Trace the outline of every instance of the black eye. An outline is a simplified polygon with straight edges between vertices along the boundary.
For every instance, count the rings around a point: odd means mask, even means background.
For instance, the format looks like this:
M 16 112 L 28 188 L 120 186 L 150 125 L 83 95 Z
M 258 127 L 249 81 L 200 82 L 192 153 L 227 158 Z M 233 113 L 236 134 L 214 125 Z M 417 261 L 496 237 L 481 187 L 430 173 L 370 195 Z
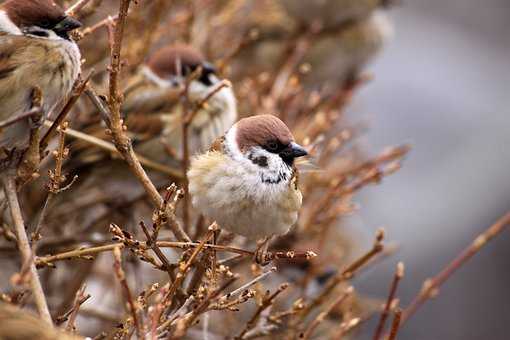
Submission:
M 271 152 L 275 152 L 278 151 L 279 147 L 279 143 L 275 141 L 271 141 L 267 143 L 266 148 L 267 150 Z

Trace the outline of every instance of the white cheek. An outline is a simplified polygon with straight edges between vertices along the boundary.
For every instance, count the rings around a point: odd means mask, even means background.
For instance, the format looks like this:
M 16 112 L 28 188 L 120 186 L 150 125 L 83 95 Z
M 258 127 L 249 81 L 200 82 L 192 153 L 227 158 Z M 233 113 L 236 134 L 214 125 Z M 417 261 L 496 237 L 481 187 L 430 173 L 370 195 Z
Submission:
M 5 11 L 0 11 L 0 31 L 15 35 L 21 35 L 22 33 L 18 27 L 11 21 Z
M 168 88 L 172 87 L 175 81 L 176 80 L 168 81 L 161 78 L 157 75 L 149 68 L 147 66 L 143 66 L 141 71 L 144 76 L 151 81 L 157 85 L 162 88 Z

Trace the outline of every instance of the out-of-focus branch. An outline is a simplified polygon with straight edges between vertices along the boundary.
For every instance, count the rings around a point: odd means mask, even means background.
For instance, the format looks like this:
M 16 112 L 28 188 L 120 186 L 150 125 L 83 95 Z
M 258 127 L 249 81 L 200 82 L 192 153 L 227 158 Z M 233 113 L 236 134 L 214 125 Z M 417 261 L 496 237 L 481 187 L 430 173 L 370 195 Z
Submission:
M 116 147 L 111 143 L 102 139 L 90 135 L 70 128 L 68 128 L 63 132 L 67 135 L 76 139 L 83 141 L 103 150 L 120 155 L 120 154 Z M 148 168 L 168 175 L 176 179 L 182 179 L 182 175 L 181 171 L 174 169 L 145 157 L 135 153 L 136 156 L 140 163 Z M 44 124 L 47 126 L 51 126 L 53 123 L 50 121 L 46 120 Z
M 31 277 L 30 281 L 32 291 L 39 314 L 44 321 L 50 325 L 52 325 L 52 321 L 44 293 L 35 264 L 31 248 L 28 239 L 17 195 L 15 180 L 13 174 L 2 174 L 2 182 L 4 190 L 9 206 L 13 222 L 18 243 L 18 247 L 21 253 L 23 263 L 29 263 L 29 269 Z
M 491 240 L 505 230 L 510 224 L 510 212 L 508 212 L 482 233 L 450 263 L 434 277 L 425 281 L 421 291 L 403 312 L 400 323 L 403 324 L 429 299 L 436 295 L 440 286 L 444 283 L 460 268 L 472 257 L 477 253 Z
M 133 296 L 127 282 L 124 271 L 121 264 L 121 254 L 120 247 L 115 247 L 113 251 L 114 259 L 114 267 L 115 273 L 122 287 L 123 293 L 124 296 L 129 305 L 129 308 L 133 318 L 133 321 L 138 339 L 143 339 L 142 335 L 143 333 L 141 324 L 139 323 L 138 312 L 138 308 L 134 301 Z
M 122 99 L 118 89 L 118 81 L 120 70 L 120 57 L 124 27 L 129 7 L 130 0 L 121 0 L 119 10 L 119 18 L 115 27 L 113 43 L 111 50 L 111 58 L 109 84 L 109 88 L 108 109 L 98 97 L 93 90 L 89 89 L 86 92 L 90 99 L 99 110 L 111 133 L 114 144 L 129 166 L 132 172 L 141 183 L 154 205 L 160 209 L 163 205 L 164 201 L 161 196 L 141 165 L 134 151 L 130 140 L 125 133 L 125 127 L 121 118 L 120 111 Z M 174 213 L 170 208 L 166 208 L 166 214 L 168 219 L 168 223 L 170 228 L 178 240 L 183 241 L 192 241 L 189 237 L 183 230 Z
M 397 288 L 400 281 L 404 275 L 404 264 L 401 262 L 399 262 L 391 285 L 389 294 L 385 305 L 380 317 L 373 339 L 375 340 L 379 340 L 383 334 L 385 323 L 390 313 L 391 306 L 394 300 L 396 293 Z

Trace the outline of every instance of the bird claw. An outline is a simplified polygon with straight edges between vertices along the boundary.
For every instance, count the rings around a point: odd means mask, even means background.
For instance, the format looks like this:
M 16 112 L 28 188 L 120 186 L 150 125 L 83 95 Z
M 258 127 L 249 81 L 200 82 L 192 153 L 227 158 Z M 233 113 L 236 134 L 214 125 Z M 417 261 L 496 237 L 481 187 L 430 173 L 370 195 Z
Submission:
M 256 252 L 255 250 L 254 258 L 255 262 L 261 266 L 265 266 L 269 264 L 271 262 L 271 258 L 268 251 L 269 239 L 267 238 L 263 240 L 258 242 Z

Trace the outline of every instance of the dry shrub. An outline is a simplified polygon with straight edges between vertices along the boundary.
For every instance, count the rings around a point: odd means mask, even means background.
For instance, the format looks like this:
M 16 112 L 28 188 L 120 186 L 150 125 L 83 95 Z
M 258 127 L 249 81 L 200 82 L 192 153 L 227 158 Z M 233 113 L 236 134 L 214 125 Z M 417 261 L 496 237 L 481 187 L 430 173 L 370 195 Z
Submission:
M 377 8 L 388 4 L 382 1 L 338 2 L 349 15 L 334 18 L 329 11 L 322 22 L 320 14 L 308 21 L 298 14 L 311 9 L 285 8 L 285 2 L 246 0 L 217 1 L 105 1 L 80 1 L 76 14 L 86 25 L 77 35 L 84 60 L 82 78 L 55 128 L 55 138 L 43 139 L 41 169 L 17 181 L 18 188 L 4 175 L 5 198 L 0 202 L 1 217 L 2 300 L 22 307 L 36 301 L 38 312 L 47 303 L 54 325 L 63 326 L 69 331 L 98 338 L 224 338 L 248 339 L 257 338 L 316 339 L 351 337 L 358 326 L 377 311 L 382 303 L 360 298 L 348 281 L 364 267 L 377 264 L 377 259 L 392 252 L 383 246 L 384 233 L 378 230 L 373 247 L 358 259 L 352 255 L 360 253 L 358 244 L 342 227 L 343 218 L 357 209 L 352 197 L 361 189 L 397 171 L 409 147 L 393 146 L 370 158 L 356 144 L 357 137 L 365 131 L 363 124 L 346 120 L 343 112 L 356 92 L 369 79 L 361 70 L 382 46 L 388 32 L 387 22 Z M 190 207 L 182 166 L 150 166 L 134 154 L 119 111 L 123 87 L 152 50 L 176 41 L 187 42 L 202 50 L 234 86 L 241 116 L 265 113 L 277 114 L 288 124 L 298 141 L 310 149 L 314 161 L 301 165 L 300 185 L 305 199 L 298 222 L 289 234 L 277 239 L 270 248 L 271 266 L 259 267 L 253 260 L 255 246 L 236 236 L 220 233 L 220 227 Z M 374 339 L 382 339 L 386 319 L 395 311 L 390 339 L 395 337 L 401 317 L 395 292 L 404 268 L 399 265 Z M 109 149 L 74 133 L 102 120 L 110 141 Z M 430 297 L 445 278 L 428 283 L 413 309 Z M 101 162 L 87 167 L 75 168 L 77 157 L 92 157 L 101 153 Z M 15 246 L 24 225 L 30 236 L 25 245 Z M 12 215 L 12 203 L 20 199 L 23 216 Z M 40 281 L 44 291 L 34 289 L 33 281 Z M 479 241 L 471 256 L 487 241 Z M 184 169 L 190 157 L 184 152 Z M 121 58 L 110 59 L 121 51 Z M 21 262 L 17 247 L 24 254 Z

